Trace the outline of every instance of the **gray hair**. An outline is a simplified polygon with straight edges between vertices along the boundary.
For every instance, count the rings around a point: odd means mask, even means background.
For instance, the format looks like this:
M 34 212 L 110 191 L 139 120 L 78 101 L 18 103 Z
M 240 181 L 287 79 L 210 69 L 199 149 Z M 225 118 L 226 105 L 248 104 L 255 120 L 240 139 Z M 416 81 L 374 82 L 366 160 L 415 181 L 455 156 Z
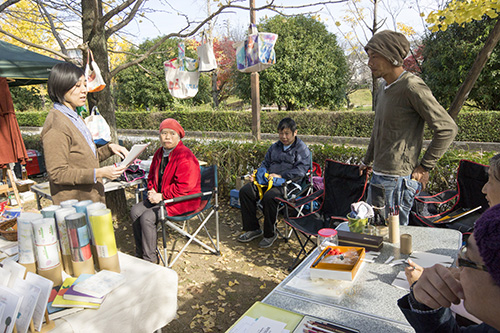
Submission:
M 500 181 L 500 154 L 497 154 L 490 159 L 490 167 L 492 171 L 493 176 L 499 181 Z

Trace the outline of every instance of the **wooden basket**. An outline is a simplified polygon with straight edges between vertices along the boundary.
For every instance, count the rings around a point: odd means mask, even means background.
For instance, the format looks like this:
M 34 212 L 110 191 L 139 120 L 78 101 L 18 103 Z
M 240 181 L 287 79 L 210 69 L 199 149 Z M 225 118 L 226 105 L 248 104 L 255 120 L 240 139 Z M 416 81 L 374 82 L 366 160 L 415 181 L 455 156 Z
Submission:
M 6 240 L 11 241 L 17 241 L 17 218 L 13 218 L 13 219 L 0 223 L 0 235 L 4 237 Z

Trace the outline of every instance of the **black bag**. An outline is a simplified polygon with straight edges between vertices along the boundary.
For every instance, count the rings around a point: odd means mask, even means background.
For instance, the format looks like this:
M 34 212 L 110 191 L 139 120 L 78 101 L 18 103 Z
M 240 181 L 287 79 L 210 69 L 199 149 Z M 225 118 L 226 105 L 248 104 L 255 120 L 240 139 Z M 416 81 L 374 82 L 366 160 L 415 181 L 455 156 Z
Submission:
M 143 169 L 142 170 L 138 164 L 130 164 L 124 172 L 119 178 L 120 182 L 121 181 L 131 182 L 136 180 L 145 178 L 145 172 Z

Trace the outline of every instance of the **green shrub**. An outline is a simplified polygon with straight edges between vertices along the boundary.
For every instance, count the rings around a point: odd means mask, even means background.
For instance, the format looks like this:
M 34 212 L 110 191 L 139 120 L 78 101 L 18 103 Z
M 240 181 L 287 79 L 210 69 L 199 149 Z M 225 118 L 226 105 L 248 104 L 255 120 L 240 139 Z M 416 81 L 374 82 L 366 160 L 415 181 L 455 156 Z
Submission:
M 169 117 L 177 119 L 187 131 L 218 132 L 236 132 L 247 133 L 251 131 L 252 118 L 251 111 L 214 111 L 208 107 L 205 109 L 201 108 L 173 111 L 151 112 L 144 111 L 130 112 L 116 112 L 117 129 L 157 130 L 162 120 Z M 300 135 L 312 135 L 358 137 L 371 137 L 374 113 L 363 111 L 298 111 L 294 112 L 280 111 L 262 111 L 261 116 L 261 133 L 275 133 L 277 124 L 284 117 L 291 117 L 297 122 Z M 500 142 L 500 112 L 494 111 L 461 111 L 457 123 L 459 131 L 455 141 L 494 142 Z M 16 115 L 20 126 L 42 126 L 48 112 L 41 112 L 18 112 Z M 431 131 L 426 127 L 425 139 L 432 139 Z

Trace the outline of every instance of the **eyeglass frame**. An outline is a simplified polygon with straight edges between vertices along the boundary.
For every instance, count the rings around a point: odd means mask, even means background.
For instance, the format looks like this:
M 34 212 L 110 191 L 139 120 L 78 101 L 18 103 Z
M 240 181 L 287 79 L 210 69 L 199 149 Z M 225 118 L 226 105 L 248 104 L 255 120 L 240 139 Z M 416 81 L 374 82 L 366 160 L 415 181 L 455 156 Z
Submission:
M 457 264 L 458 267 L 466 267 L 483 271 L 488 272 L 488 268 L 485 265 L 477 263 L 465 258 L 465 255 L 467 251 L 467 245 L 463 245 L 460 249 L 458 253 Z

